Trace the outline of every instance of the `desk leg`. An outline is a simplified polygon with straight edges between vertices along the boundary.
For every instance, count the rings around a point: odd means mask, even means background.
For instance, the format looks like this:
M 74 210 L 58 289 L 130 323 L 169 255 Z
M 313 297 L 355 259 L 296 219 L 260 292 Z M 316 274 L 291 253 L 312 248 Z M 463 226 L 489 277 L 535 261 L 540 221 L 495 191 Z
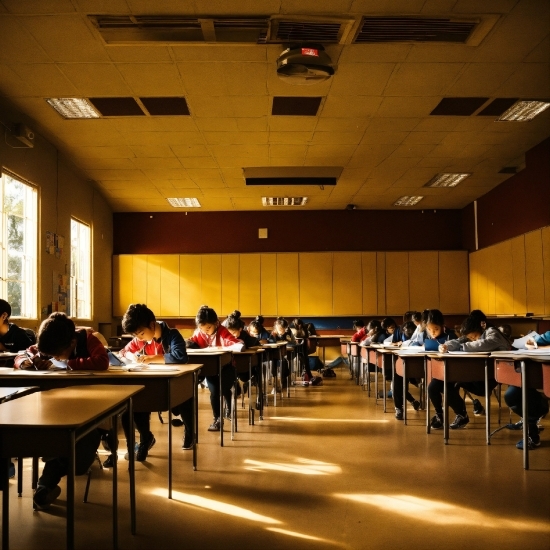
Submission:
M 223 433 L 224 427 L 224 411 L 223 404 L 222 381 L 222 370 L 221 359 L 219 359 L 219 363 L 218 367 L 219 373 L 219 382 L 220 404 L 220 444 L 223 448 L 224 444 L 224 437 Z
M 196 370 L 193 374 L 193 397 L 194 401 L 193 414 L 194 437 L 193 444 L 193 470 L 196 471 L 197 469 L 197 454 L 198 432 L 198 373 Z
M 170 379 L 167 380 L 168 406 L 168 499 L 172 499 L 172 480 L 173 476 L 172 465 L 173 452 L 172 429 L 172 413 L 170 385 Z
M 23 484 L 23 457 L 18 457 L 17 477 L 18 481 L 17 483 L 18 491 L 18 496 L 21 497 L 23 488 L 22 486 Z
M 130 489 L 131 524 L 131 531 L 132 535 L 136 535 L 136 504 L 135 481 L 135 454 L 134 450 L 135 444 L 135 433 L 133 409 L 133 402 L 130 397 L 128 404 L 129 428 L 129 436 L 130 440 L 127 442 L 129 450 L 129 467 Z
M 383 412 L 386 413 L 387 392 L 386 389 L 386 378 L 385 359 L 383 354 L 382 356 L 382 371 L 383 389 L 382 387 L 383 395 Z
M 38 457 L 32 457 L 32 489 L 34 490 L 37 488 L 38 484 L 38 473 L 39 468 L 38 461 Z
M 489 388 L 489 363 L 488 359 L 485 359 L 485 386 L 486 408 L 486 439 L 487 445 L 490 445 L 490 409 L 491 405 L 490 401 L 491 397 L 491 392 Z
M 8 550 L 9 546 L 9 468 L 10 458 L 0 459 L 2 486 L 2 550 Z
M 251 402 L 253 390 L 252 392 L 252 360 L 249 356 L 249 372 L 248 393 L 248 405 L 249 421 L 249 425 L 254 425 L 254 409 Z
M 425 398 L 426 420 L 426 433 L 430 435 L 430 400 L 428 394 L 427 386 L 428 382 L 428 363 L 426 355 L 424 358 L 424 386 Z
M 112 496 L 113 504 L 112 502 L 113 510 L 113 548 L 118 549 L 118 496 L 117 492 L 118 478 L 118 462 L 115 449 L 115 453 L 112 470 Z M 118 415 L 114 415 L 112 418 L 112 431 L 115 436 L 112 438 L 116 441 L 118 430 Z
M 402 361 L 403 363 L 403 399 L 402 403 L 403 409 L 403 419 L 404 425 L 407 425 L 407 405 L 406 394 L 407 386 L 406 365 L 406 361 L 403 357 Z M 395 355 L 393 361 L 394 381 L 395 379 Z
M 523 434 L 523 466 L 525 470 L 529 470 L 529 461 L 528 432 L 529 426 L 528 411 L 527 380 L 526 363 L 524 359 L 520 363 L 521 367 L 522 401 Z
M 375 375 L 375 405 L 377 405 L 378 397 L 378 351 L 375 351 L 375 367 L 374 371 Z
M 259 404 L 259 419 L 263 420 L 264 395 L 266 390 L 265 383 L 266 378 L 267 380 L 267 372 L 264 379 L 264 362 L 262 361 L 259 366 L 259 378 L 257 382 L 257 396 Z M 266 362 L 266 368 L 268 368 L 267 365 L 270 364 Z
M 69 431 L 69 451 L 68 462 L 67 485 L 67 550 L 74 550 L 74 523 L 75 477 L 75 451 L 76 439 L 74 430 Z
M 232 387 L 231 393 L 230 414 L 231 440 L 233 441 L 235 436 L 236 428 L 236 408 L 237 410 L 236 403 L 236 385 L 239 383 L 235 380 Z
M 444 443 L 448 445 L 449 433 L 449 422 L 448 405 L 447 382 L 447 362 L 448 361 L 444 360 L 444 397 L 443 402 L 444 424 Z

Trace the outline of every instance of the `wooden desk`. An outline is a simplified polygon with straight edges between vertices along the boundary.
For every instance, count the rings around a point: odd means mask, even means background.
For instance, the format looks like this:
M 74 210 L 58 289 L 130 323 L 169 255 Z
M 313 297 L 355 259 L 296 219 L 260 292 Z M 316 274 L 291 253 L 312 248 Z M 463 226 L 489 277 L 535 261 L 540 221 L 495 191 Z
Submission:
M 125 387 L 107 386 L 94 386 L 57 389 L 46 392 L 39 392 L 3 404 L 0 408 L 1 457 L 7 462 L 13 456 L 67 456 L 69 460 L 67 479 L 67 548 L 74 549 L 74 502 L 75 448 L 76 442 L 98 426 L 108 418 L 117 416 L 127 409 L 131 412 L 132 397 L 141 390 L 142 386 L 130 385 Z M 3 468 L 3 489 L 2 548 L 7 550 L 9 546 L 9 482 L 7 476 L 7 468 Z M 117 461 L 113 463 L 113 542 L 115 549 L 118 543 L 117 510 Z M 132 514 L 132 533 L 135 534 L 135 501 L 134 458 L 132 453 L 130 459 L 130 494 Z
M 523 466 L 525 470 L 529 470 L 528 420 L 528 394 L 527 389 L 544 389 L 544 362 L 550 363 L 550 356 L 538 356 L 517 351 L 519 352 L 495 352 L 491 353 L 491 357 L 495 362 L 495 377 L 497 382 L 522 388 L 522 416 L 523 422 L 522 426 L 523 438 Z M 516 371 L 516 362 L 519 362 L 520 372 Z
M 426 383 L 435 378 L 444 382 L 443 406 L 444 418 L 444 442 L 448 445 L 449 433 L 448 400 L 447 387 L 447 383 L 458 382 L 485 381 L 486 415 L 486 439 L 487 445 L 490 445 L 490 402 L 489 379 L 489 369 L 493 362 L 489 357 L 489 353 L 474 353 L 452 354 L 429 353 L 428 369 Z M 427 413 L 427 417 L 429 417 L 430 402 L 428 397 L 426 407 Z M 427 429 L 427 433 L 430 433 L 430 427 L 428 423 Z
M 234 363 L 237 374 L 245 372 L 249 373 L 248 393 L 249 401 L 249 425 L 254 425 L 254 415 L 255 407 L 251 406 L 252 390 L 252 371 L 253 367 L 261 366 L 260 358 L 264 351 L 261 347 L 256 349 L 248 349 L 241 352 L 233 352 Z M 262 393 L 262 372 L 262 368 L 257 369 L 258 375 L 257 384 L 257 400 L 260 405 L 260 419 L 263 419 L 261 408 L 261 398 L 259 397 Z M 232 440 L 233 438 L 233 430 L 238 431 L 236 408 L 236 396 L 234 399 L 234 406 L 232 418 Z
M 283 347 L 286 351 L 287 341 L 280 341 L 280 342 L 264 344 L 262 346 L 266 354 L 266 359 L 270 368 L 274 358 L 280 361 L 281 375 L 281 385 L 282 383 L 282 371 L 283 351 Z M 267 381 L 269 377 L 269 373 L 266 373 L 264 380 L 264 392 L 266 399 L 266 404 L 268 404 L 267 389 Z M 274 392 L 274 406 L 277 406 L 277 375 L 273 384 Z M 283 398 L 283 394 L 281 390 L 281 399 Z
M 232 352 L 227 350 L 221 350 L 203 351 L 208 348 L 201 349 L 187 349 L 188 356 L 195 358 L 198 362 L 202 363 L 201 373 L 205 376 L 214 376 L 219 375 L 220 410 L 220 444 L 223 448 L 224 440 L 223 428 L 224 426 L 224 412 L 222 386 L 222 368 L 226 365 L 231 363 L 232 356 Z
M 375 351 L 376 361 L 375 363 L 377 368 L 375 372 L 375 403 L 377 403 L 378 397 L 378 369 L 381 370 L 383 378 L 383 412 L 386 412 L 387 397 L 386 384 L 386 372 L 393 369 L 393 358 L 392 360 L 393 353 L 390 349 L 379 346 L 373 346 Z
M 44 371 L 19 370 L 0 371 L 0 385 L 10 387 L 31 383 L 44 391 L 52 389 L 88 385 L 106 384 L 113 385 L 133 385 L 138 384 L 144 387 L 143 391 L 137 394 L 133 403 L 134 412 L 168 411 L 168 488 L 169 498 L 172 498 L 172 441 L 171 408 L 194 396 L 194 409 L 195 439 L 193 443 L 193 469 L 197 470 L 198 405 L 197 376 L 203 365 L 197 364 L 186 364 L 165 366 L 178 368 L 174 371 L 150 371 L 128 372 L 123 370 L 93 371 Z M 128 449 L 133 448 L 128 441 Z
M 40 389 L 36 386 L 31 387 L 0 387 L 0 404 L 11 400 L 16 399 L 35 392 Z
M 311 339 L 315 339 L 318 347 L 322 348 L 322 358 L 323 368 L 325 365 L 325 352 L 327 347 L 340 347 L 340 339 L 344 337 L 343 335 L 314 335 L 308 337 Z
M 407 380 L 410 378 L 423 378 L 425 385 L 427 377 L 426 373 L 427 365 L 427 352 L 410 352 L 400 351 L 398 348 L 392 351 L 394 361 L 393 366 L 395 372 L 403 378 L 403 419 L 405 426 L 407 423 L 407 401 L 406 397 L 407 391 Z M 427 413 L 426 422 L 427 428 L 429 425 L 429 413 Z M 427 397 L 427 390 L 425 394 L 424 402 L 426 410 L 428 410 L 425 400 Z M 394 393 L 395 391 L 395 381 L 394 383 Z
M 376 369 L 377 356 L 375 348 L 370 346 L 359 346 L 361 358 L 361 384 L 363 391 L 365 384 L 365 364 L 366 366 L 367 392 L 367 396 L 370 397 L 370 381 L 369 364 L 374 364 Z
M 357 385 L 359 385 L 360 371 L 361 349 L 358 342 L 352 342 L 348 340 L 341 339 L 341 348 L 343 349 L 344 345 L 347 353 L 350 366 L 350 373 L 355 380 Z

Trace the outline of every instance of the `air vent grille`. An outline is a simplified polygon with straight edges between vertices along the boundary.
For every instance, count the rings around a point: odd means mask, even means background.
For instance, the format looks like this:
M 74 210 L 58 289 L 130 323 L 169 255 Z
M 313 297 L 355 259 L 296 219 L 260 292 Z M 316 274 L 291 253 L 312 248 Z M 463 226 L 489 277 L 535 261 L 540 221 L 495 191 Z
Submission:
M 96 19 L 99 29 L 135 28 L 170 29 L 202 29 L 198 19 L 178 16 L 153 16 L 145 15 L 143 16 L 98 16 Z
M 306 204 L 308 199 L 307 197 L 262 197 L 262 202 L 263 206 L 302 206 Z
M 364 17 L 359 31 L 353 43 L 400 42 L 442 42 L 465 43 L 477 24 L 477 21 L 459 21 L 443 18 L 383 17 Z
M 213 20 L 213 24 L 215 33 L 216 41 L 221 42 L 247 42 L 266 43 L 269 26 L 269 18 L 226 18 L 224 19 L 217 19 Z
M 274 39 L 284 42 L 316 42 L 325 44 L 330 43 L 338 43 L 341 35 L 341 30 L 342 24 L 338 22 L 315 22 L 291 21 L 279 20 Z

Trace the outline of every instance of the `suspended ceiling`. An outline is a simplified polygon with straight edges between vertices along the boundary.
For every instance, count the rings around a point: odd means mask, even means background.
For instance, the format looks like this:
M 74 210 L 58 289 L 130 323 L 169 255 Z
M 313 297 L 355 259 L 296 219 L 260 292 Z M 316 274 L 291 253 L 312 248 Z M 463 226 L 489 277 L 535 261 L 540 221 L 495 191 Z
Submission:
M 550 98 L 550 2 L 544 0 L 239 0 L 190 1 L 100 0 L 0 0 L 0 95 L 31 118 L 34 130 L 51 140 L 104 194 L 115 211 L 174 211 L 166 197 L 197 197 L 204 211 L 231 210 L 262 210 L 261 196 L 308 196 L 304 210 L 343 209 L 350 203 L 361 209 L 389 209 L 403 195 L 425 195 L 415 208 L 462 208 L 511 176 L 498 172 L 506 167 L 522 167 L 525 152 L 550 135 L 550 109 L 528 123 L 495 122 L 495 116 L 479 116 L 482 107 L 469 116 L 429 115 L 444 97 L 485 97 L 485 106 L 495 98 Z M 107 44 L 92 21 L 90 15 L 177 15 L 208 17 L 225 16 L 331 18 L 349 19 L 351 31 L 338 43 L 325 46 L 337 69 L 334 78 L 312 86 L 291 86 L 276 77 L 276 60 L 284 46 L 280 44 L 195 43 Z M 421 42 L 353 43 L 353 35 L 364 15 L 445 17 L 493 21 L 478 45 Z M 64 120 L 44 100 L 51 97 L 185 97 L 191 115 L 110 117 L 91 120 Z M 343 169 L 336 186 L 245 186 L 243 167 L 339 167 Z M 321 97 L 317 116 L 279 116 L 270 114 L 274 96 Z M 469 172 L 473 174 L 453 189 L 431 189 L 423 187 L 437 172 Z

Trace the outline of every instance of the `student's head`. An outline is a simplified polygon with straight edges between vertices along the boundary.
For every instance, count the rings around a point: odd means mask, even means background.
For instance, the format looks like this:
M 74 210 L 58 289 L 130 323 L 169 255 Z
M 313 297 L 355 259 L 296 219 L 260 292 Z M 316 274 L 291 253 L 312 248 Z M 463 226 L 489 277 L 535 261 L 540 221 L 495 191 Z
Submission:
M 261 330 L 264 330 L 264 320 L 263 316 L 259 315 L 253 320 L 261 327 Z
M 403 324 L 401 328 L 402 332 L 407 340 L 409 340 L 415 332 L 416 326 L 413 321 L 408 321 Z
M 484 328 L 482 326 L 482 322 L 479 317 L 470 315 L 463 322 L 461 326 L 461 334 L 469 340 L 474 341 L 478 340 L 484 332 Z
M 415 325 L 416 326 L 420 325 L 422 321 L 422 313 L 417 311 L 414 311 L 412 315 L 412 319 L 411 319 Z
M 313 323 L 307 323 L 306 325 L 306 329 L 309 336 L 314 335 L 316 335 L 316 331 L 315 327 Z
M 11 306 L 6 300 L 0 299 L 0 334 L 5 334 L 9 329 L 9 319 L 11 315 Z
M 505 337 L 508 341 L 512 342 L 513 338 L 512 337 L 512 330 L 511 325 L 507 324 L 503 324 L 498 327 L 498 329 Z
M 296 329 L 301 330 L 305 330 L 304 324 L 302 320 L 298 318 L 297 318 L 293 320 L 293 327 Z
M 376 334 L 381 333 L 382 329 L 380 321 L 376 320 L 372 320 L 368 323 L 367 327 L 367 331 L 372 334 Z
M 393 334 L 395 331 L 396 327 L 396 323 L 394 319 L 389 317 L 387 317 L 382 320 L 381 327 L 389 334 Z
M 365 325 L 363 320 L 359 319 L 353 321 L 353 329 L 357 331 L 358 331 L 364 327 Z
M 470 316 L 476 318 L 479 322 L 482 328 L 485 329 L 487 325 L 487 317 L 481 310 L 477 309 L 470 312 Z
M 156 323 L 156 319 L 154 313 L 144 304 L 131 304 L 125 313 L 122 320 L 122 327 L 124 332 L 132 335 L 142 341 L 150 341 L 155 337 Z
M 241 334 L 241 332 L 244 328 L 245 324 L 241 317 L 241 311 L 235 310 L 230 314 L 224 322 L 224 324 L 228 330 L 234 337 L 239 338 Z
M 43 354 L 50 356 L 58 360 L 67 360 L 76 346 L 76 331 L 74 322 L 63 313 L 55 312 L 42 322 L 39 329 L 37 341 L 38 350 Z
M 438 337 L 443 333 L 444 329 L 444 319 L 443 315 L 440 310 L 436 309 L 428 310 L 426 317 L 426 330 L 430 338 L 434 339 Z
M 408 311 L 403 314 L 403 324 L 407 322 L 412 321 L 412 316 L 415 311 Z
M 248 330 L 249 334 L 255 337 L 259 337 L 260 333 L 261 333 L 263 328 L 261 324 L 255 319 L 256 320 L 251 321 L 249 325 L 248 326 Z
M 195 319 L 196 325 L 204 334 L 211 335 L 215 333 L 218 327 L 219 323 L 218 317 L 214 309 L 211 308 L 206 305 L 202 305 L 199 309 Z
M 288 327 L 288 323 L 285 319 L 281 317 L 277 317 L 277 318 L 274 323 L 273 329 L 279 336 L 283 335 L 286 331 Z

